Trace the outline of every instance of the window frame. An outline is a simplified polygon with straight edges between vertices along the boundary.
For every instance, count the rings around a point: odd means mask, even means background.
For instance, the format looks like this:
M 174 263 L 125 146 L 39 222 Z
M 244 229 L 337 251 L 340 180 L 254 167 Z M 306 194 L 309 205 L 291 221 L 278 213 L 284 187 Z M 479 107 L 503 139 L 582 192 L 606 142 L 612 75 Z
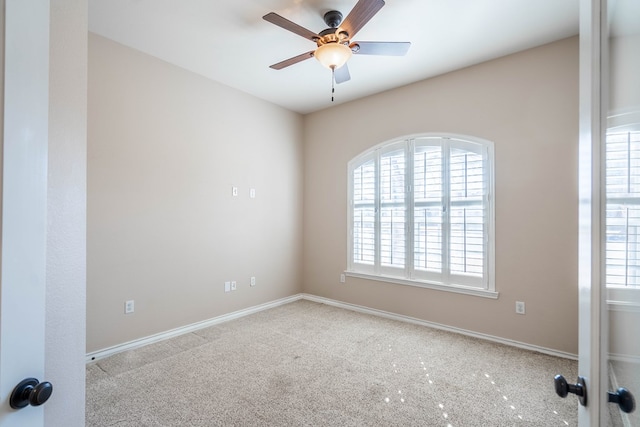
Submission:
M 629 302 L 636 301 L 640 292 L 640 285 L 629 285 L 625 280 L 625 284 L 617 284 L 609 283 L 609 265 L 608 260 L 610 256 L 608 248 L 608 233 L 609 219 L 607 215 L 610 205 L 620 205 L 624 207 L 640 207 L 640 196 L 633 196 L 628 194 L 622 195 L 611 194 L 608 190 L 608 151 L 609 137 L 617 134 L 632 133 L 637 135 L 640 130 L 640 112 L 632 111 L 609 117 L 607 121 L 607 128 L 604 134 L 604 141 L 602 155 L 604 160 L 601 165 L 602 171 L 602 197 L 604 201 L 602 208 L 602 216 L 604 220 L 604 227 L 601 227 L 601 253 L 602 281 L 605 285 L 607 302 L 612 310 L 628 310 L 637 311 L 637 304 Z M 630 157 L 624 160 L 631 161 Z
M 349 161 L 347 169 L 348 176 L 347 207 L 348 211 L 347 238 L 348 255 L 346 276 L 453 292 L 496 299 L 499 294 L 495 290 L 495 214 L 494 191 L 494 146 L 491 141 L 464 135 L 444 133 L 422 133 L 403 137 L 383 142 L 361 153 Z M 429 204 L 424 202 L 416 202 L 414 194 L 414 164 L 416 147 L 429 146 L 439 146 L 442 153 L 442 192 L 439 204 L 444 204 L 443 209 L 448 217 L 452 204 L 448 194 L 449 170 L 445 170 L 451 151 L 456 148 L 482 155 L 484 192 L 479 202 L 485 210 L 483 226 L 484 234 L 482 278 L 457 274 L 451 275 L 451 266 L 447 265 L 440 273 L 431 273 L 416 269 L 414 265 L 415 241 L 415 206 Z M 404 188 L 405 229 L 404 233 L 405 249 L 404 264 L 403 268 L 385 267 L 380 263 L 381 216 L 380 184 L 381 180 L 380 161 L 385 154 L 394 152 L 401 148 L 405 156 Z M 354 215 L 356 203 L 354 199 L 354 171 L 369 161 L 374 161 L 375 236 L 373 265 L 365 265 L 354 261 Z M 442 237 L 450 234 L 449 223 L 442 219 Z M 443 263 L 450 249 L 447 242 L 442 242 Z

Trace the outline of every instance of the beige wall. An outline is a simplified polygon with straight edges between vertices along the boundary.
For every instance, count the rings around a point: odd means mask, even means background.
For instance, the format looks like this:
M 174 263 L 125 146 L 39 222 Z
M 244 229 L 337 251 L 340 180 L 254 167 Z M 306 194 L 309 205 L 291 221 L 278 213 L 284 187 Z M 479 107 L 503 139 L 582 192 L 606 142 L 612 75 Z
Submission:
M 571 38 L 302 117 L 90 33 L 89 42 L 89 79 L 87 351 L 93 351 L 301 292 L 313 294 L 570 353 L 577 353 L 577 204 L 578 40 Z M 347 162 L 362 151 L 391 138 L 422 132 L 449 132 L 480 137 L 496 143 L 496 287 L 501 296 L 497 300 L 352 278 L 340 285 L 338 276 L 346 269 Z M 224 294 L 223 282 L 237 279 L 238 291 Z M 135 299 L 135 314 L 124 316 L 124 301 Z M 526 302 L 526 316 L 515 315 L 515 300 Z M 249 276 L 257 276 L 257 287 L 248 287 Z M 240 196 L 231 197 L 231 185 L 239 187 Z M 249 188 L 256 188 L 257 199 L 248 198 Z
M 89 38 L 89 88 L 87 300 L 87 351 L 94 351 L 301 292 L 302 212 L 302 117 L 298 115 L 90 33 Z M 237 280 L 238 290 L 225 294 L 224 282 L 228 280 Z M 125 300 L 135 300 L 135 314 L 124 315 Z M 249 288 L 250 276 L 257 277 L 257 286 Z M 256 188 L 256 199 L 249 199 L 249 188 Z M 238 186 L 239 196 L 232 197 L 232 186 Z
M 312 294 L 574 354 L 578 349 L 577 234 L 578 38 L 574 37 L 427 80 L 398 89 L 305 116 L 304 199 L 304 291 Z M 345 270 L 347 262 L 347 162 L 361 152 L 381 142 L 400 136 L 423 132 L 448 132 L 479 137 L 495 142 L 496 272 L 496 290 L 501 294 L 497 300 L 348 277 L 346 284 L 339 283 L 339 275 Z M 526 316 L 515 314 L 515 300 L 526 302 Z

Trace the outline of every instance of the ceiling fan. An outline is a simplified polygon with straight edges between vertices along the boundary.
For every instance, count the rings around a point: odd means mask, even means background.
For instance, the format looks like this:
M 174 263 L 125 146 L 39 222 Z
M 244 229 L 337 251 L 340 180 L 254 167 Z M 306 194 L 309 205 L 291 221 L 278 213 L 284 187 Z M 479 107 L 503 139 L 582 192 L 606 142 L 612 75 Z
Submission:
M 375 55 L 402 56 L 406 54 L 411 44 L 410 42 L 396 42 L 352 41 L 352 37 L 386 4 L 384 0 L 359 0 L 344 20 L 341 12 L 334 10 L 329 11 L 324 14 L 325 24 L 329 27 L 317 34 L 277 14 L 272 12 L 264 16 L 263 19 L 285 29 L 312 41 L 318 45 L 315 49 L 274 64 L 269 67 L 278 70 L 293 65 L 314 56 L 322 65 L 332 70 L 335 83 L 342 83 L 350 80 L 350 74 L 346 63 L 352 54 L 363 55 Z

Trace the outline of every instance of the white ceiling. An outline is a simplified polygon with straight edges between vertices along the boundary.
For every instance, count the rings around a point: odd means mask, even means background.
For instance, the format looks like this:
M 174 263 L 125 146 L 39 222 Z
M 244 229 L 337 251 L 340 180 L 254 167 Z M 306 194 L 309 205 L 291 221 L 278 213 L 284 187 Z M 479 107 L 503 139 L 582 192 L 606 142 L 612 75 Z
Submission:
M 339 10 L 346 17 L 358 0 L 89 0 L 89 29 L 93 32 L 227 85 L 297 112 L 308 113 L 529 48 L 578 34 L 578 0 L 387 0 L 385 5 L 353 39 L 361 41 L 410 41 L 412 45 L 405 57 L 393 57 L 354 55 L 348 62 L 351 80 L 336 86 L 335 103 L 331 103 L 331 73 L 312 58 L 279 71 L 268 68 L 272 64 L 315 48 L 313 42 L 263 20 L 262 15 L 274 12 L 314 32 L 321 32 L 326 27 L 321 16 L 328 10 Z

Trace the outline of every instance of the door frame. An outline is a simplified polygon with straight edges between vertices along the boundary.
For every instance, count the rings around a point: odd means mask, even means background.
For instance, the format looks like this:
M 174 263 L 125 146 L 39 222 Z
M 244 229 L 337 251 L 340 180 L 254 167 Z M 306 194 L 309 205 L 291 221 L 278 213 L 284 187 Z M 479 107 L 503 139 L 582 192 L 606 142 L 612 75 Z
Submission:
M 46 129 L 48 143 L 44 169 L 47 196 L 46 205 L 46 307 L 42 310 L 45 332 L 41 355 L 44 359 L 44 376 L 37 379 L 51 381 L 55 392 L 42 408 L 27 408 L 17 411 L 9 408 L 8 395 L 16 383 L 7 380 L 7 392 L 0 397 L 0 425 L 8 427 L 30 425 L 37 426 L 43 423 L 23 422 L 25 418 L 37 413 L 44 416 L 44 425 L 84 426 L 85 420 L 86 292 L 86 202 L 87 116 L 88 34 L 88 0 L 51 1 L 47 0 L 0 0 L 0 18 L 4 24 L 6 5 L 39 9 L 46 1 L 48 9 L 44 17 L 48 31 L 48 72 L 46 78 L 48 85 L 48 125 Z M 0 380 L 11 375 L 21 379 L 21 374 L 35 377 L 38 373 L 30 368 L 24 372 L 14 373 L 0 368 Z M 0 125 L 9 123 L 10 112 L 4 108 L 4 93 L 0 98 Z M 0 59 L 0 88 L 5 83 L 3 55 Z M 27 14 L 16 22 L 25 26 L 30 25 L 31 14 Z M 4 39 L 5 32 L 0 30 L 0 51 L 8 44 Z M 30 312 L 26 310 L 13 323 L 22 328 L 20 320 Z M 6 14 L 6 20 L 15 19 Z M 0 286 L 11 286 L 0 282 Z
M 605 56 L 607 0 L 580 0 L 580 52 L 579 83 L 580 87 L 579 110 L 579 249 L 579 375 L 586 379 L 587 405 L 578 407 L 579 426 L 607 425 L 607 410 L 608 372 L 607 368 L 608 334 L 608 320 L 606 300 L 606 290 L 603 284 L 604 271 L 602 265 L 603 248 L 602 231 L 605 215 L 605 199 L 603 182 L 604 138 L 603 106 L 606 105 L 607 90 L 604 85 L 606 81 Z

